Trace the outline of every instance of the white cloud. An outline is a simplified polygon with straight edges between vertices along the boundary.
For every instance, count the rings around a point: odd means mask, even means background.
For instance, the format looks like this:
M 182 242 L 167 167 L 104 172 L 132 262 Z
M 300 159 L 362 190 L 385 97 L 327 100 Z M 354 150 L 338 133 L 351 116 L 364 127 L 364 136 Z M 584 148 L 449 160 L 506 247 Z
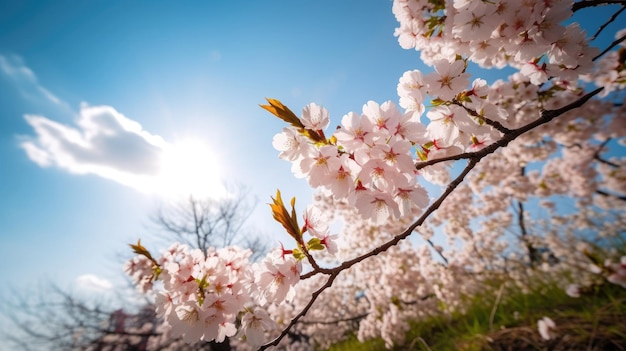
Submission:
M 21 146 L 32 161 L 43 167 L 55 166 L 75 174 L 94 174 L 146 192 L 152 192 L 155 181 L 161 171 L 161 162 L 167 143 L 160 137 L 149 133 L 142 129 L 141 124 L 127 118 L 110 106 L 88 106 L 84 105 L 79 112 L 76 128 L 62 124 L 42 116 L 26 115 L 25 120 L 33 127 L 37 138 L 30 138 L 22 142 Z
M 34 72 L 28 67 L 25 64 L 22 58 L 16 55 L 4 56 L 6 55 L 0 55 L 0 72 L 7 78 L 11 80 L 22 96 L 24 98 L 32 100 L 43 100 L 54 104 L 67 110 L 71 110 L 68 104 L 60 99 L 39 83 L 38 79 Z
M 61 100 L 50 91 L 38 83 L 35 73 L 17 56 L 8 57 L 0 55 L 0 73 L 9 78 L 19 90 L 28 98 L 33 98 L 36 94 L 37 99 L 50 102 L 76 116 L 75 125 L 63 124 L 41 115 L 25 115 L 25 119 L 35 132 L 35 136 L 20 136 L 20 145 L 30 160 L 42 167 L 56 167 L 73 174 L 91 174 L 114 181 L 146 193 L 153 193 L 170 196 L 181 196 L 220 197 L 226 194 L 219 175 L 220 165 L 209 148 L 204 143 L 190 139 L 184 139 L 176 143 L 169 143 L 159 136 L 144 130 L 140 123 L 126 117 L 111 106 L 90 106 L 83 103 L 78 113 L 73 112 L 67 103 Z
M 104 278 L 99 277 L 93 274 L 83 274 L 85 275 L 78 276 L 75 280 L 76 284 L 80 289 L 89 290 L 109 291 L 113 288 L 113 284 L 111 282 Z

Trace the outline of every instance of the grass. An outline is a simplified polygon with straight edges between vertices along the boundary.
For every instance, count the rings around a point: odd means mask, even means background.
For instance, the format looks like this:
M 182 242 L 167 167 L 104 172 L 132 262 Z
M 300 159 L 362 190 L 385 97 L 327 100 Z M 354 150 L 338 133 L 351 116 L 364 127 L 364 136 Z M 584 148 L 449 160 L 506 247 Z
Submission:
M 568 297 L 563 290 L 551 285 L 543 285 L 528 293 L 524 293 L 510 289 L 502 289 L 498 303 L 498 287 L 489 293 L 469 301 L 469 308 L 465 314 L 458 313 L 447 317 L 435 317 L 419 322 L 412 323 L 404 345 L 395 346 L 393 350 L 423 350 L 427 351 L 450 350 L 476 351 L 533 350 L 626 350 L 626 289 L 607 283 L 595 287 L 579 298 Z M 384 343 L 380 338 L 361 343 L 353 336 L 346 341 L 333 345 L 329 350 L 336 351 L 364 351 L 385 350 Z M 557 325 L 554 338 L 550 340 L 543 340 L 538 333 L 537 321 L 545 316 L 550 317 Z

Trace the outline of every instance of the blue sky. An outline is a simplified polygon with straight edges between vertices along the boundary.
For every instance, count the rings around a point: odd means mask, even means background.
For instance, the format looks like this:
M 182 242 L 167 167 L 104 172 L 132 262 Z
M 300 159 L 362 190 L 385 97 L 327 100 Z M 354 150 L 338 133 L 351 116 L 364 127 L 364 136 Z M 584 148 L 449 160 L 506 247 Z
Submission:
M 141 237 L 149 247 L 148 218 L 163 200 L 139 175 L 154 172 L 155 152 L 166 146 L 188 145 L 190 139 L 210 150 L 198 156 L 203 167 L 197 171 L 206 177 L 208 188 L 223 180 L 247 186 L 259 204 L 247 225 L 274 242 L 284 239 L 280 226 L 273 222 L 267 205 L 278 187 L 286 197 L 298 196 L 301 207 L 311 195 L 304 181 L 292 178 L 289 164 L 278 159 L 270 140 L 284 125 L 257 106 L 267 97 L 279 98 L 296 112 L 311 101 L 329 108 L 334 126 L 348 111 L 359 111 L 368 100 L 397 100 L 396 83 L 404 71 L 421 67 L 418 53 L 401 49 L 392 34 L 397 24 L 391 12 L 391 1 L 280 0 L 270 1 L 0 1 L 0 249 L 0 298 L 9 288 L 34 289 L 42 282 L 54 281 L 63 287 L 77 288 L 90 275 L 113 280 L 121 275 L 121 261 L 116 254 L 128 251 L 127 244 Z M 64 154 L 41 147 L 84 137 L 86 133 L 100 133 L 98 147 L 87 150 L 73 145 L 73 161 Z M 487 79 L 492 80 L 499 72 L 491 72 Z
M 279 187 L 286 197 L 297 195 L 302 206 L 310 196 L 304 181 L 292 178 L 289 163 L 279 160 L 270 140 L 284 125 L 257 106 L 267 97 L 278 98 L 297 112 L 310 101 L 327 106 L 336 124 L 347 111 L 358 111 L 367 100 L 396 100 L 396 83 L 403 72 L 418 65 L 418 54 L 400 49 L 392 33 L 396 25 L 389 1 L 227 1 L 149 2 L 3 1 L 0 16 L 0 181 L 0 286 L 33 289 L 41 282 L 51 281 L 74 288 L 78 277 L 92 274 L 111 280 L 120 275 L 122 263 L 116 254 L 128 250 L 126 244 L 140 237 L 149 245 L 148 218 L 163 200 L 160 196 L 134 189 L 143 179 L 128 181 L 129 174 L 149 172 L 160 141 L 174 146 L 193 138 L 212 151 L 214 160 L 207 156 L 204 171 L 218 173 L 220 178 L 249 187 L 258 204 L 248 225 L 272 241 L 285 240 L 265 205 Z M 38 137 L 64 144 L 75 135 L 101 132 L 109 127 L 116 135 L 108 140 L 104 134 L 93 150 L 73 148 L 74 163 L 66 155 L 47 151 Z

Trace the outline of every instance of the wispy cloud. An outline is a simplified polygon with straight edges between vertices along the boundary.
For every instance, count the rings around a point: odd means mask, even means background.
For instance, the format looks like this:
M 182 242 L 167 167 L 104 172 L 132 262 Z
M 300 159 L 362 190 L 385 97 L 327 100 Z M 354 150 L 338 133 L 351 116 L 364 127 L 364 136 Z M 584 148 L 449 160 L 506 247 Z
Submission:
M 111 282 L 104 278 L 99 277 L 93 274 L 83 274 L 85 275 L 78 276 L 75 281 L 76 284 L 80 289 L 87 290 L 110 291 L 113 288 L 113 284 Z
M 21 57 L 16 55 L 0 55 L 0 73 L 12 82 L 24 99 L 31 100 L 43 100 L 63 108 L 67 110 L 71 110 L 70 106 L 39 83 L 38 79 L 34 72 L 26 65 Z

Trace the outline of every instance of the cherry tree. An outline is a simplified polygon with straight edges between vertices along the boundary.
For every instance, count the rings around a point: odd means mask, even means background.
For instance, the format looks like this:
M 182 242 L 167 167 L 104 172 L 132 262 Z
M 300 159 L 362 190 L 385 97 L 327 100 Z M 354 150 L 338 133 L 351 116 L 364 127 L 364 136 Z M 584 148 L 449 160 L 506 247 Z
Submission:
M 410 321 L 464 310 L 466 298 L 491 288 L 486 282 L 505 275 L 516 289 L 530 289 L 538 281 L 551 280 L 573 295 L 587 287 L 606 281 L 626 287 L 626 258 L 611 243 L 623 243 L 626 214 L 626 160 L 623 155 L 626 127 L 623 89 L 626 85 L 626 30 L 616 31 L 613 42 L 602 48 L 593 47 L 595 38 L 617 19 L 626 6 L 622 1 L 595 0 L 493 1 L 394 0 L 392 11 L 399 23 L 395 33 L 402 48 L 417 50 L 430 71 L 410 70 L 398 78 L 398 102 L 366 102 L 361 111 L 344 114 L 336 128 L 331 128 L 330 112 L 314 102 L 304 107 L 299 116 L 275 98 L 260 106 L 287 124 L 271 141 L 282 159 L 291 162 L 294 176 L 303 178 L 319 193 L 299 216 L 294 199 L 286 204 L 279 190 L 272 198 L 271 212 L 294 242 L 281 244 L 260 262 L 250 263 L 250 252 L 236 248 L 197 250 L 176 242 L 158 257 L 140 243 L 131 245 L 137 255 L 125 266 L 140 290 L 156 296 L 157 313 L 165 318 L 164 327 L 189 342 L 223 340 L 227 337 L 245 341 L 250 348 L 326 346 L 354 330 L 360 339 L 382 337 L 388 346 L 402 343 Z M 571 19 L 574 13 L 582 15 L 590 8 L 610 4 L 614 12 L 591 36 Z M 512 68 L 516 73 L 490 84 L 486 80 L 472 77 L 472 68 Z

